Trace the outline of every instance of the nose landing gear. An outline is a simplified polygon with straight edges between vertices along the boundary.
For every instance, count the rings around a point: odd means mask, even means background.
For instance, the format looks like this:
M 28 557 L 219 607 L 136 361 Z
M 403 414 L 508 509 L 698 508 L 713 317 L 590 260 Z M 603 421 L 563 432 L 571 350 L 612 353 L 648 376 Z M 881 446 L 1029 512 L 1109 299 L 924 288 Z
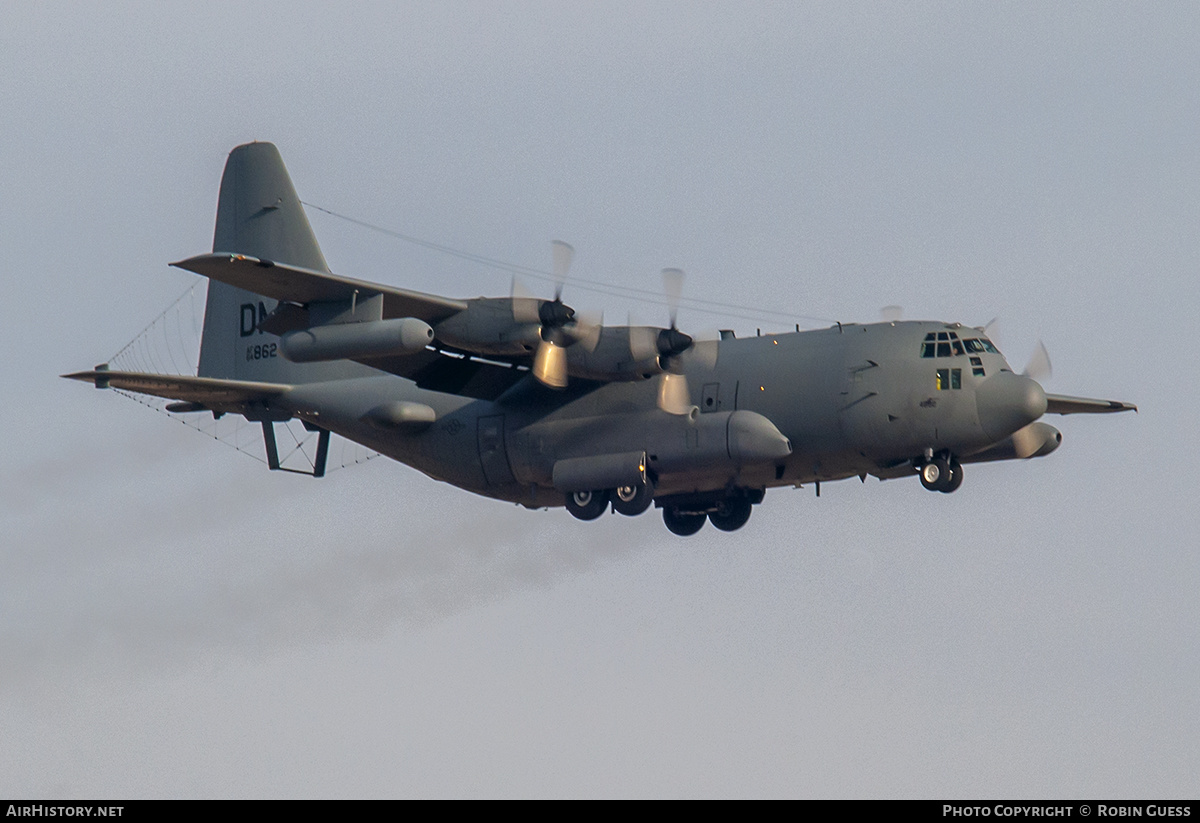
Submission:
M 920 465 L 919 471 L 921 483 L 927 490 L 945 493 L 951 493 L 961 486 L 963 478 L 963 470 L 961 464 L 951 456 L 939 456 Z

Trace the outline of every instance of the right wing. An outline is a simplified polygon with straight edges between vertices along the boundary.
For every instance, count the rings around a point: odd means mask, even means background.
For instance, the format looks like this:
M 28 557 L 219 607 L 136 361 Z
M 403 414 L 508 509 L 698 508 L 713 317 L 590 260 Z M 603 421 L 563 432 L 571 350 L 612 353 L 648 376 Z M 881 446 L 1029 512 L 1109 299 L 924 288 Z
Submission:
M 181 401 L 214 411 L 241 413 L 247 406 L 282 396 L 292 389 L 292 385 L 202 377 L 155 374 L 97 369 L 92 371 L 68 374 L 61 377 L 93 383 L 98 388 L 112 388 Z
M 238 380 L 109 370 L 102 369 L 66 374 L 61 377 L 92 383 L 97 388 L 111 388 L 175 400 L 191 406 L 174 410 L 185 411 L 208 410 L 241 414 L 249 407 L 283 396 L 292 389 L 292 385 Z M 411 356 L 360 360 L 367 365 L 414 381 L 420 388 L 492 401 L 528 375 L 528 370 L 466 356 L 427 350 Z

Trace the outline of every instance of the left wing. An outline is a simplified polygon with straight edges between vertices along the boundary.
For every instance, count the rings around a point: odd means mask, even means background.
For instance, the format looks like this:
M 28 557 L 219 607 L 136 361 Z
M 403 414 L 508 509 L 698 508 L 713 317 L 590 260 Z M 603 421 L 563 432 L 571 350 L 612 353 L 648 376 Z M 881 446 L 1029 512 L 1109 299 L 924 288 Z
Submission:
M 360 300 L 377 293 L 383 295 L 383 319 L 416 317 L 432 325 L 466 309 L 468 304 L 462 301 L 331 274 L 239 254 L 214 253 L 195 256 L 170 265 L 276 300 L 295 303 L 352 301 L 357 293 Z
M 1047 407 L 1046 413 L 1064 415 L 1082 413 L 1111 413 L 1132 410 L 1136 412 L 1138 407 L 1134 404 L 1118 401 L 1075 397 L 1051 394 L 1046 393 Z

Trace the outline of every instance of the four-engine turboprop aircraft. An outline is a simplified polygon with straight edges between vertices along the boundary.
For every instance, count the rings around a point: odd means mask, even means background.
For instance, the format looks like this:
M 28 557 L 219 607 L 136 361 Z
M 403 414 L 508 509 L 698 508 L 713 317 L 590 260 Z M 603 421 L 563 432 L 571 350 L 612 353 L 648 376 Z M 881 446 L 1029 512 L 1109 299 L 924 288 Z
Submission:
M 313 475 L 323 475 L 331 431 L 466 490 L 533 508 L 563 505 L 578 519 L 593 520 L 608 509 L 634 516 L 655 505 L 674 534 L 693 535 L 707 521 L 728 532 L 744 525 L 767 489 L 848 478 L 916 476 L 928 490 L 951 493 L 963 482 L 963 464 L 1047 455 L 1062 441 L 1059 431 L 1039 419 L 1044 415 L 1135 410 L 1131 403 L 1047 394 L 1033 378 L 1015 372 L 981 329 L 943 322 L 886 322 L 738 339 L 728 331 L 715 341 L 698 341 L 671 325 L 667 328 L 589 324 L 561 301 L 522 297 L 454 299 L 333 275 L 324 259 L 277 150 L 270 143 L 251 143 L 232 150 L 221 182 L 213 251 L 173 264 L 210 278 L 197 377 L 115 371 L 104 365 L 66 377 L 169 399 L 168 411 L 239 415 L 262 424 L 269 465 L 278 469 L 273 423 L 297 418 L 320 436 Z M 570 248 L 556 247 L 556 268 L 564 272 Z

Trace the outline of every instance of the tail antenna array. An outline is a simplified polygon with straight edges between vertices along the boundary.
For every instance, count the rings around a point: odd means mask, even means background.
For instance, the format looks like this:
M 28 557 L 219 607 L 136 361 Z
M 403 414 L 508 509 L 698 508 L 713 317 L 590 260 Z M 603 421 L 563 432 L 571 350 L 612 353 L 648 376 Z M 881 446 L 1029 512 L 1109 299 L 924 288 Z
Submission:
M 173 412 L 166 410 L 170 400 L 114 389 L 117 393 L 239 451 L 271 467 L 311 475 L 321 461 L 322 434 L 307 430 L 299 420 L 293 420 L 273 425 L 277 433 L 264 447 L 264 431 L 259 423 L 251 422 L 238 415 L 215 416 L 204 412 Z M 205 304 L 205 280 L 198 281 L 174 301 L 136 336 L 109 359 L 109 368 L 113 370 L 172 375 L 196 376 Z M 325 436 L 326 472 L 366 462 L 380 454 L 343 438 Z

